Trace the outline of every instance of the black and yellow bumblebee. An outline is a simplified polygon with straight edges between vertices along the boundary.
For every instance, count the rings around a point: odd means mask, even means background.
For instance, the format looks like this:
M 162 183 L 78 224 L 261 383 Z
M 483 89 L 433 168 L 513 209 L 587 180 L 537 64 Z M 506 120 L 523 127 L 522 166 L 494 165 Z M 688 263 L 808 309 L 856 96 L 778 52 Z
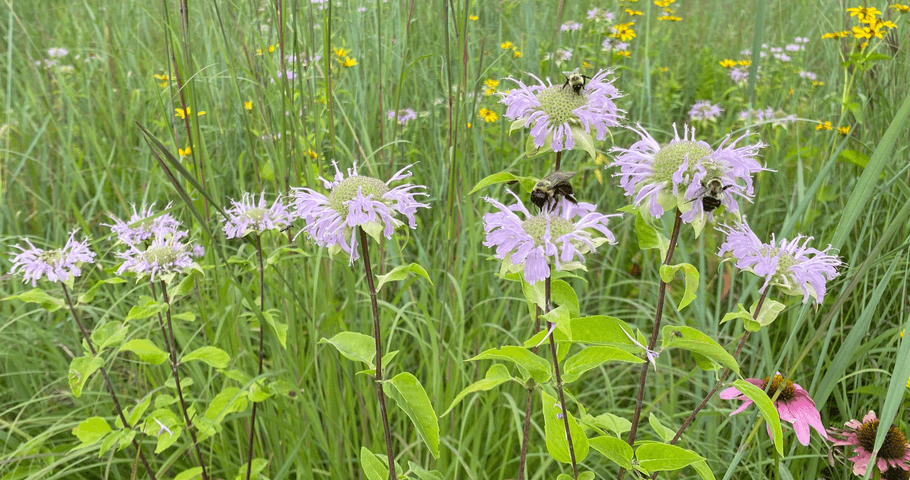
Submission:
M 709 213 L 719 207 L 722 203 L 724 191 L 734 186 L 732 185 L 724 185 L 722 181 L 719 178 L 715 177 L 702 182 L 702 188 L 700 198 L 701 199 L 704 212 Z
M 571 86 L 576 95 L 581 95 L 581 91 L 584 87 L 587 79 L 591 78 L 585 75 L 580 72 L 580 68 L 577 68 L 573 71 L 562 71 L 563 75 L 566 77 L 566 81 L 563 86 L 563 90 L 567 86 Z
M 557 171 L 538 181 L 531 192 L 530 199 L 540 210 L 551 209 L 558 203 L 558 197 L 561 196 L 575 204 L 579 203 L 574 197 L 574 191 L 569 181 L 578 172 L 571 172 Z

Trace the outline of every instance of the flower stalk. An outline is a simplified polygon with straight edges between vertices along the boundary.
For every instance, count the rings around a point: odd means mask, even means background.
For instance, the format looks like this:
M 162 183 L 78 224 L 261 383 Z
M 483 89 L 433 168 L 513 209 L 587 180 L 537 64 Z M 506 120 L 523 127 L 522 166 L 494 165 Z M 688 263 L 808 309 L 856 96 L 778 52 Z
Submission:
M 520 459 L 517 476 L 517 480 L 522 480 L 524 473 L 526 461 L 526 457 L 529 439 L 530 422 L 533 399 L 534 382 L 531 378 L 527 391 L 525 412 L 525 417 L 523 426 Z M 537 335 L 540 330 L 540 315 L 543 313 L 539 306 L 536 308 L 535 321 L 533 335 Z M 532 353 L 537 354 L 539 346 L 535 345 L 532 349 Z
M 629 446 L 634 446 L 643 403 L 644 388 L 648 372 L 649 362 L 644 362 L 642 366 L 640 375 L 639 384 L 634 413 L 628 440 Z M 649 340 L 647 350 L 653 351 L 656 343 L 660 328 L 665 300 L 667 283 L 660 279 L 657 301 L 657 306 L 654 324 L 651 336 Z M 682 223 L 682 214 L 678 208 L 676 212 L 674 226 L 672 231 L 666 256 L 662 265 L 669 265 L 672 259 L 677 243 Z M 620 468 L 618 479 L 621 480 L 625 477 L 625 469 Z
M 548 322 L 548 328 L 551 333 L 550 338 L 550 344 L 559 398 L 568 446 L 571 462 L 573 469 L 573 478 L 578 479 L 578 470 L 575 457 L 574 446 L 570 431 L 569 421 L 558 362 L 555 335 L 552 331 L 555 326 L 552 322 Z M 551 287 L 551 277 L 545 278 L 545 309 L 548 313 L 550 309 Z
M 250 424 L 247 470 L 246 479 L 250 480 L 253 455 L 253 448 L 255 433 L 255 424 L 258 402 L 253 402 Z M 261 243 L 261 237 L 258 233 L 255 237 L 259 265 L 260 281 L 260 312 L 264 311 L 265 294 L 264 267 Z M 265 325 L 260 322 L 259 335 L 258 366 L 258 377 L 262 377 L 263 371 L 264 330 Z
M 98 353 L 92 343 L 90 336 L 84 326 L 74 306 L 65 284 L 61 283 L 64 295 L 82 336 L 89 348 L 93 356 L 97 357 Z M 117 413 L 125 429 L 131 429 L 132 427 L 127 420 L 122 409 L 114 389 L 103 365 L 99 370 L 105 382 L 108 391 L 113 401 Z M 132 442 L 137 451 L 139 458 L 151 479 L 156 480 L 154 472 L 148 463 L 137 440 L 133 438 Z
M 373 334 L 375 342 L 376 356 L 375 372 L 377 396 L 379 401 L 387 452 L 390 480 L 397 480 L 394 451 L 389 425 L 386 405 L 382 382 L 382 356 L 380 322 L 377 295 L 370 263 L 367 234 L 363 227 L 358 227 L 359 231 L 364 268 L 369 290 L 373 317 Z

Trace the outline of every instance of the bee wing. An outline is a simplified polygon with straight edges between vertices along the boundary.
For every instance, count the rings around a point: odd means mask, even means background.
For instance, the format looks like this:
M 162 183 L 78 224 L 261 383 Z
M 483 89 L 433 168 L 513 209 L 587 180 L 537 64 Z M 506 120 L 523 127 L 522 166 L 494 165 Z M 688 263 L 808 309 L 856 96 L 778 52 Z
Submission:
M 577 172 L 560 171 L 556 171 L 545 178 L 554 183 L 559 183 L 567 181 L 576 175 L 577 175 Z

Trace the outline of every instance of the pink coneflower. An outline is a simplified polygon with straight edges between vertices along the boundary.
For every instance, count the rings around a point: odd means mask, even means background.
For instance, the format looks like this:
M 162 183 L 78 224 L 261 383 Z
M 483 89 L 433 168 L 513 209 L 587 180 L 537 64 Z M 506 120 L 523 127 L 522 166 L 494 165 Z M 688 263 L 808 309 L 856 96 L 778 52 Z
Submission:
M 21 274 L 24 282 L 31 282 L 34 288 L 38 280 L 44 277 L 53 282 L 69 282 L 72 277 L 77 277 L 81 275 L 81 263 L 94 263 L 95 253 L 89 249 L 87 238 L 80 242 L 75 240 L 75 229 L 62 249 L 44 250 L 36 247 L 26 238 L 21 239 L 27 244 L 28 248 L 17 245 L 13 245 L 21 251 L 13 257 L 11 274 Z
M 721 203 L 733 212 L 739 209 L 733 195 L 748 199 L 753 193 L 752 174 L 765 170 L 755 158 L 764 143 L 736 147 L 737 143 L 751 136 L 747 133 L 731 142 L 729 134 L 716 150 L 703 141 L 695 140 L 694 128 L 684 127 L 684 136 L 680 137 L 674 124 L 674 140 L 662 145 L 640 126 L 629 128 L 640 135 L 640 139 L 628 148 L 613 147 L 610 152 L 619 154 L 612 165 L 619 166 L 620 184 L 636 206 L 647 207 L 646 211 L 653 217 L 660 217 L 665 211 L 679 208 L 682 213 L 682 221 L 688 223 L 713 218 L 712 212 L 704 212 L 702 202 L 698 201 L 704 193 L 705 187 L 704 182 L 711 179 L 719 179 L 725 187 Z
M 777 241 L 772 233 L 771 243 L 762 243 L 744 220 L 733 227 L 721 225 L 716 228 L 727 235 L 717 255 L 722 256 L 729 251 L 737 261 L 736 267 L 766 279 L 760 290 L 764 291 L 768 286 L 773 284 L 789 295 L 803 295 L 803 303 L 807 302 L 811 296 L 818 304 L 822 304 L 826 290 L 826 282 L 833 279 L 839 275 L 837 268 L 844 265 L 836 255 L 827 254 L 833 247 L 829 246 L 821 251 L 807 245 L 813 238 L 799 235 L 789 242 L 785 237 Z
M 564 81 L 554 85 L 549 80 L 545 83 L 535 76 L 531 75 L 539 84 L 528 86 L 518 80 L 508 78 L 519 85 L 503 96 L 501 102 L 507 106 L 504 116 L 513 120 L 512 129 L 529 126 L 533 144 L 539 148 L 548 146 L 555 152 L 574 149 L 576 142 L 575 136 L 580 133 L 590 135 L 592 129 L 597 131 L 596 138 L 601 141 L 606 137 L 609 127 L 618 126 L 623 113 L 617 109 L 614 100 L 622 95 L 612 84 L 614 79 L 608 79 L 612 74 L 612 70 L 601 70 L 590 78 L 577 95 L 571 87 L 564 86 Z
M 406 218 L 411 229 L 417 228 L 415 214 L 418 208 L 429 208 L 429 205 L 417 201 L 417 196 L 427 196 L 422 185 L 404 184 L 391 188 L 389 184 L 412 176 L 409 165 L 402 169 L 386 182 L 370 177 L 358 175 L 355 166 L 347 171 L 347 177 L 339 170 L 336 162 L 332 162 L 336 172 L 333 182 L 320 177 L 329 193 L 325 195 L 308 188 L 295 188 L 292 194 L 294 215 L 304 220 L 306 224 L 303 230 L 317 245 L 329 248 L 329 253 L 333 254 L 343 250 L 349 255 L 351 264 L 360 257 L 357 246 L 358 236 L 354 230 L 358 226 L 378 241 L 380 235 L 390 239 L 396 229 L 404 223 L 394 217 L 401 215 Z
M 265 200 L 263 191 L 257 203 L 252 193 L 244 193 L 240 202 L 231 199 L 232 207 L 226 210 L 225 224 L 223 229 L 228 239 L 239 238 L 251 233 L 261 234 L 268 230 L 283 229 L 290 224 L 290 213 L 279 195 L 270 208 Z
M 764 390 L 769 386 L 766 392 L 770 398 L 779 390 L 781 391 L 775 403 L 781 420 L 790 422 L 793 426 L 800 444 L 807 446 L 810 440 L 810 427 L 814 428 L 824 439 L 828 439 L 826 432 L 814 402 L 803 388 L 789 380 L 784 383 L 781 375 L 777 373 L 772 380 L 769 376 L 763 379 L 746 379 L 746 381 Z M 734 399 L 743 400 L 744 403 L 731 413 L 730 416 L 740 413 L 754 402 L 734 387 L 730 387 L 719 393 L 722 399 L 730 400 Z M 768 426 L 769 437 L 772 431 Z
M 509 272 L 523 272 L 525 280 L 531 285 L 550 276 L 550 260 L 554 263 L 556 270 L 573 270 L 581 267 L 585 255 L 604 243 L 616 244 L 615 238 L 607 225 L 608 219 L 622 214 L 606 215 L 596 213 L 596 205 L 580 202 L 576 205 L 562 198 L 552 209 L 545 209 L 536 215 L 532 215 L 513 192 L 509 191 L 518 203 L 507 206 L 491 198 L 484 199 L 500 211 L 485 214 L 483 219 L 486 238 L 483 244 L 496 250 L 495 257 L 504 261 L 503 269 Z
M 850 429 L 832 429 L 829 433 L 837 437 L 834 441 L 834 446 L 849 446 L 853 448 L 854 457 L 849 458 L 853 463 L 853 474 L 858 475 L 865 475 L 871 458 L 880 421 L 874 411 L 870 410 L 861 422 L 854 419 L 844 424 Z M 910 447 L 905 436 L 896 426 L 892 425 L 889 429 L 884 442 L 878 452 L 876 466 L 880 472 L 884 472 L 896 469 L 907 471 L 910 460 Z M 891 472 L 892 475 L 900 472 Z

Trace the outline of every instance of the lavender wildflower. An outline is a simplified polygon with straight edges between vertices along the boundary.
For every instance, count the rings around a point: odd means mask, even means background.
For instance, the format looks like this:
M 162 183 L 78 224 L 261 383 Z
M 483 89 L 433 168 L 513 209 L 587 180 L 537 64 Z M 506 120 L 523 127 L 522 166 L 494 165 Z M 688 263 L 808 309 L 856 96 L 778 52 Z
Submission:
M 231 199 L 232 207 L 226 210 L 225 224 L 223 229 L 228 239 L 242 237 L 250 233 L 261 234 L 269 230 L 286 228 L 290 223 L 290 214 L 280 195 L 276 199 L 270 208 L 267 204 L 263 191 L 257 203 L 251 193 L 244 193 L 240 202 Z
M 689 115 L 691 120 L 704 120 L 708 121 L 713 120 L 720 116 L 724 109 L 717 104 L 713 104 L 707 100 L 699 100 L 690 108 Z
M 132 271 L 139 279 L 149 275 L 151 281 L 155 281 L 157 276 L 160 280 L 168 282 L 179 272 L 184 269 L 196 265 L 192 258 L 204 255 L 204 249 L 199 245 L 191 245 L 181 242 L 182 238 L 188 235 L 188 231 L 178 230 L 159 229 L 154 231 L 154 235 L 148 247 L 143 249 L 134 244 L 128 244 L 127 251 L 115 253 L 124 260 L 123 264 L 119 267 L 116 273 L 120 275 L 127 271 Z
M 89 249 L 87 238 L 80 242 L 75 240 L 76 229 L 71 234 L 64 247 L 54 250 L 44 250 L 36 247 L 26 238 L 22 238 L 29 248 L 18 245 L 13 246 L 21 251 L 12 258 L 13 267 L 9 274 L 21 274 L 25 283 L 31 281 L 33 287 L 37 286 L 37 281 L 45 275 L 49 281 L 69 283 L 76 277 L 82 275 L 80 266 L 84 263 L 94 263 L 95 253 Z
M 502 274 L 523 272 L 525 281 L 532 284 L 551 276 L 550 259 L 554 262 L 556 271 L 583 269 L 584 255 L 591 252 L 604 243 L 616 244 L 615 237 L 607 226 L 608 219 L 622 214 L 604 215 L 597 213 L 593 204 L 580 202 L 576 205 L 564 199 L 551 209 L 532 215 L 524 206 L 515 194 L 510 192 L 518 203 L 507 206 L 491 198 L 484 199 L 500 211 L 485 214 L 483 219 L 486 238 L 483 245 L 496 249 L 495 257 L 503 261 Z M 524 220 L 516 213 L 522 213 Z
M 804 47 L 800 45 L 796 44 L 788 44 L 784 47 L 786 51 L 791 52 L 797 52 L 803 49 L 804 49 Z
M 708 219 L 714 218 L 712 212 L 704 212 L 702 202 L 696 201 L 704 192 L 703 182 L 712 179 L 720 179 L 726 188 L 723 194 L 722 204 L 735 213 L 739 209 L 733 195 L 749 199 L 753 193 L 752 174 L 765 170 L 755 158 L 759 149 L 765 146 L 760 141 L 753 145 L 737 147 L 737 142 L 750 137 L 749 132 L 730 142 L 729 134 L 715 151 L 705 142 L 695 140 L 694 129 L 684 126 L 684 135 L 680 138 L 674 124 L 674 139 L 663 147 L 640 126 L 630 128 L 641 136 L 630 148 L 613 147 L 610 151 L 619 153 L 613 164 L 620 166 L 620 184 L 625 190 L 626 196 L 633 197 L 635 206 L 643 206 L 647 201 L 648 213 L 653 217 L 659 217 L 667 210 L 678 208 L 682 213 L 682 221 L 689 224 L 698 219 L 695 230 L 700 233 L 706 214 Z
M 799 71 L 798 73 L 801 78 L 804 78 L 812 81 L 816 81 L 817 80 L 817 76 L 815 73 L 807 71 Z
M 592 127 L 597 131 L 597 140 L 603 140 L 606 136 L 608 127 L 619 126 L 618 120 L 623 117 L 613 101 L 622 95 L 612 84 L 613 79 L 606 80 L 613 70 L 601 70 L 591 78 L 577 95 L 572 88 L 565 88 L 562 83 L 554 85 L 548 79 L 546 84 L 537 77 L 531 75 L 539 84 L 528 86 L 518 80 L 508 78 L 519 85 L 503 96 L 501 102 L 507 106 L 505 116 L 513 121 L 510 131 L 523 127 L 531 127 L 530 133 L 535 146 L 549 148 L 556 152 L 573 149 L 576 144 L 576 138 L 590 138 Z
M 833 247 L 829 246 L 822 251 L 806 246 L 813 238 L 799 235 L 791 241 L 784 238 L 777 241 L 773 235 L 770 243 L 762 243 L 744 220 L 733 227 L 724 225 L 716 227 L 728 236 L 717 254 L 722 256 L 729 251 L 737 261 L 736 267 L 766 279 L 761 289 L 763 291 L 770 285 L 778 286 L 786 295 L 803 295 L 803 303 L 807 302 L 811 296 L 817 304 L 822 304 L 826 291 L 826 281 L 834 279 L 839 273 L 836 269 L 844 265 L 837 256 L 828 253 Z
M 50 48 L 47 52 L 49 57 L 54 58 L 60 58 L 65 56 L 69 53 L 67 49 L 58 47 Z
M 563 23 L 560 27 L 561 32 L 562 31 L 577 31 L 581 28 L 581 24 L 577 22 L 572 21 L 568 21 Z
M 400 125 L 404 125 L 410 121 L 417 118 L 417 114 L 414 110 L 410 109 L 400 109 L 397 114 L 397 120 Z M 392 120 L 396 119 L 396 112 L 393 110 L 389 110 L 387 114 L 388 119 Z
M 114 225 L 104 224 L 102 225 L 110 227 L 111 231 L 117 235 L 119 241 L 125 244 L 130 245 L 137 244 L 151 237 L 153 232 L 166 230 L 169 231 L 174 231 L 179 227 L 179 223 L 171 214 L 167 213 L 156 216 L 153 210 L 154 203 L 145 209 L 137 211 L 135 205 L 132 205 L 133 212 L 128 221 L 124 221 L 112 215 L 107 215 L 114 221 Z M 167 210 L 171 208 L 172 203 L 170 203 L 164 208 Z
M 427 187 L 420 185 L 405 184 L 390 188 L 391 183 L 411 176 L 410 165 L 402 169 L 386 182 L 370 177 L 357 175 L 356 164 L 349 170 L 346 178 L 339 169 L 336 162 L 332 162 L 336 172 L 333 182 L 320 177 L 329 193 L 325 195 L 308 188 L 295 188 L 292 194 L 295 217 L 301 218 L 307 223 L 303 230 L 320 246 L 328 247 L 331 256 L 343 249 L 350 257 L 351 265 L 359 256 L 355 227 L 359 227 L 379 242 L 380 234 L 388 239 L 403 222 L 395 218 L 396 213 L 406 217 L 410 228 L 416 228 L 415 213 L 419 207 L 429 208 L 429 205 L 417 201 L 417 195 L 428 196 L 423 191 Z
M 734 82 L 739 83 L 744 81 L 748 79 L 749 74 L 748 70 L 744 67 L 734 67 L 729 70 L 729 75 Z

